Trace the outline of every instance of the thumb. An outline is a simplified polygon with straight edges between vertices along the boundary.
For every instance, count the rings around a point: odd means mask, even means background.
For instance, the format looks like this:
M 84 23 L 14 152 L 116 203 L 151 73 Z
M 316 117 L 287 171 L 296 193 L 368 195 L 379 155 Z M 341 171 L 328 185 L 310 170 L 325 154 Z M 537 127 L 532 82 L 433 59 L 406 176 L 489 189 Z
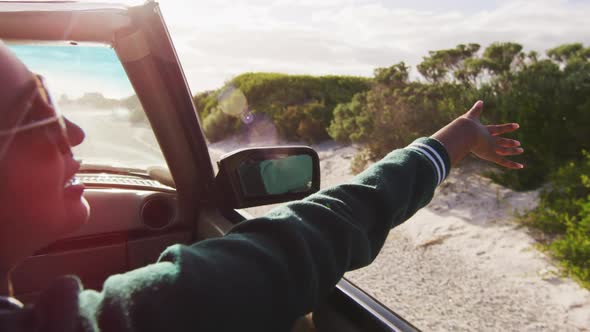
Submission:
M 466 114 L 467 117 L 471 119 L 478 119 L 480 116 L 483 110 L 483 101 L 479 100 L 478 100 Z

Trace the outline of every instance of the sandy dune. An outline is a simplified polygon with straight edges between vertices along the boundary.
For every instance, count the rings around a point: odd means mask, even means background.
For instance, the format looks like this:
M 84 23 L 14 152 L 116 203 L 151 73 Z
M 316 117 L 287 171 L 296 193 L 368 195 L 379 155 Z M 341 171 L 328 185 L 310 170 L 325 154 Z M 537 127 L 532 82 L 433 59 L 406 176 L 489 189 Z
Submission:
M 477 173 L 484 166 L 481 162 L 470 162 L 453 171 L 451 176 L 438 190 L 432 202 L 407 222 L 391 232 L 384 249 L 373 265 L 361 270 L 352 272 L 348 276 L 360 285 L 369 289 L 383 302 L 422 329 L 429 331 L 586 331 L 590 326 L 590 294 L 568 278 L 562 278 L 558 269 L 550 259 L 534 248 L 535 242 L 524 229 L 514 222 L 514 211 L 533 207 L 537 197 L 536 192 L 517 193 L 492 183 Z
M 546 255 L 535 249 L 535 242 L 524 229 L 514 222 L 514 211 L 530 209 L 536 204 L 537 192 L 517 193 L 492 183 L 478 174 L 486 164 L 476 161 L 468 161 L 452 171 L 450 176 L 439 188 L 432 202 L 408 221 L 391 232 L 384 248 L 374 263 L 366 268 L 348 273 L 347 277 L 424 331 L 590 331 L 590 292 L 582 288 L 568 278 L 561 276 L 558 268 Z M 349 171 L 349 162 L 358 148 L 327 142 L 314 146 L 320 155 L 322 170 L 322 187 L 338 184 L 352 177 Z M 210 145 L 213 159 L 238 147 L 244 147 L 244 142 L 236 139 Z M 247 210 L 254 215 L 261 215 L 272 207 L 260 207 Z

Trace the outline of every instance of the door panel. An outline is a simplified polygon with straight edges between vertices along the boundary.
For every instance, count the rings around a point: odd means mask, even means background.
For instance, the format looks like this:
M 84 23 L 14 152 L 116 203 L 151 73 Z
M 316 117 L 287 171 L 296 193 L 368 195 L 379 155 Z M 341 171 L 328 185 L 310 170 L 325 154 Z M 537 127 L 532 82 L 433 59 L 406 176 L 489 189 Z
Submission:
M 121 273 L 155 262 L 164 248 L 177 243 L 190 243 L 193 238 L 193 227 L 177 213 L 176 195 L 169 190 L 165 192 L 158 190 L 138 189 L 118 185 L 110 187 L 92 188 L 87 189 L 84 195 L 88 201 L 92 212 L 89 221 L 76 232 L 55 242 L 27 259 L 15 269 L 12 276 L 15 295 L 24 302 L 31 301 L 56 278 L 65 275 L 76 275 L 80 277 L 86 288 L 100 289 L 105 279 L 111 275 Z
M 130 239 L 127 243 L 127 269 L 135 269 L 152 263 L 156 261 L 164 249 L 173 244 L 182 243 L 190 243 L 191 239 L 191 233 L 189 230 L 185 230 L 149 237 L 144 237 L 136 239 Z
M 12 274 L 14 292 L 21 301 L 27 301 L 34 300 L 36 295 L 51 284 L 57 277 L 74 274 L 80 277 L 88 287 L 96 287 L 110 275 L 124 272 L 127 266 L 125 256 L 125 243 L 121 243 L 91 248 L 65 251 L 32 256 L 23 262 Z

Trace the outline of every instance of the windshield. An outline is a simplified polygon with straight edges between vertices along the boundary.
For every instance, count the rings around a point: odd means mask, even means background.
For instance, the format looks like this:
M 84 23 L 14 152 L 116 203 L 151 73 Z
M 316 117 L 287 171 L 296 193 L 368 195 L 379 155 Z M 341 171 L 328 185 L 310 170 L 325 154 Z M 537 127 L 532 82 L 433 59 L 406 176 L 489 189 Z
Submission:
M 8 46 L 31 70 L 45 77 L 59 107 L 65 116 L 83 128 L 86 134 L 85 142 L 73 149 L 77 159 L 81 159 L 84 165 L 104 165 L 144 169 L 150 166 L 166 166 L 164 158 L 141 105 L 114 50 L 106 45 L 49 44 L 13 43 Z

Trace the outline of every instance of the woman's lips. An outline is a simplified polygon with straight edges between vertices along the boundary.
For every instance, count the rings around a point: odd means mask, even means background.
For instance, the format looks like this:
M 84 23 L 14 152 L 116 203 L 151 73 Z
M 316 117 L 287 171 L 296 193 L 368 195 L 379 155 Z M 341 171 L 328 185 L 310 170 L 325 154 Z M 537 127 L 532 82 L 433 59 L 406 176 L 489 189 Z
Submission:
M 81 197 L 84 191 L 85 187 L 76 177 L 74 177 L 68 181 L 65 185 L 64 188 L 64 192 L 66 197 L 74 198 L 78 198 Z

